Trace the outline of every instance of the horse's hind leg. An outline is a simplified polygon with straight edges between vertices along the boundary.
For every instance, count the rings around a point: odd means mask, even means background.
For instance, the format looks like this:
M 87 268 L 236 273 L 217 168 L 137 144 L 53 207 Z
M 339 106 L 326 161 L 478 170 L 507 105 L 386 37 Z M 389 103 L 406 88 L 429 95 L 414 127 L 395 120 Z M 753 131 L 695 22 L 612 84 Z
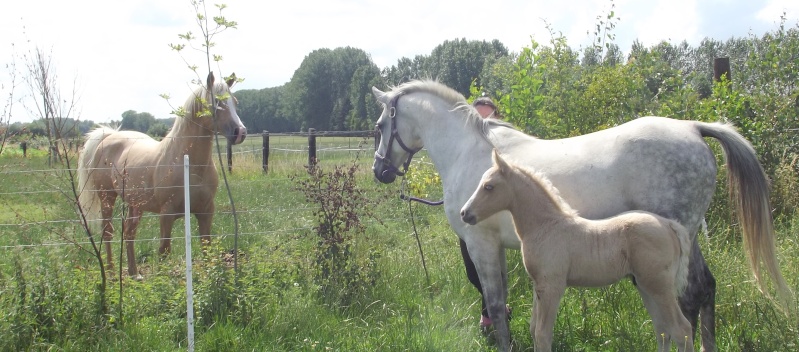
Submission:
M 202 244 L 205 245 L 210 244 L 211 240 L 211 228 L 213 216 L 213 210 L 210 210 L 210 212 L 206 212 L 200 213 L 195 214 L 198 224 L 198 228 Z
M 128 268 L 128 274 L 132 277 L 137 280 L 143 279 L 141 275 L 138 272 L 134 247 L 135 238 L 138 225 L 141 218 L 141 210 L 137 207 L 130 207 L 125 222 L 124 234 L 123 234 L 125 242 Z
M 113 209 L 116 198 L 116 193 L 112 192 L 104 192 L 100 195 L 101 203 L 102 233 L 101 235 L 102 241 L 105 245 L 107 266 L 106 266 L 109 270 L 114 268 L 112 250 L 111 245 L 111 241 L 113 238 L 114 227 L 112 222 L 113 216 Z
M 701 349 L 706 352 L 715 351 L 715 316 L 714 311 L 716 284 L 715 279 L 709 269 L 704 259 L 696 237 L 695 236 L 692 246 L 689 264 L 688 283 L 683 293 L 679 298 L 679 304 L 684 316 L 688 319 L 692 327 L 692 337 L 696 337 L 696 331 L 699 321 L 700 311 L 701 313 L 701 327 L 702 345 Z
M 716 351 L 715 336 L 715 304 L 716 282 L 705 263 L 704 268 L 706 272 L 704 276 L 707 283 L 706 287 L 707 289 L 705 299 L 702 301 L 700 311 L 701 324 L 700 328 L 701 344 L 701 351 L 706 352 L 712 352 Z
M 159 254 L 163 257 L 171 252 L 171 233 L 173 225 L 175 221 L 179 216 L 173 215 L 170 213 L 162 211 L 162 213 L 159 220 L 160 224 L 160 228 L 161 242 L 159 249 Z

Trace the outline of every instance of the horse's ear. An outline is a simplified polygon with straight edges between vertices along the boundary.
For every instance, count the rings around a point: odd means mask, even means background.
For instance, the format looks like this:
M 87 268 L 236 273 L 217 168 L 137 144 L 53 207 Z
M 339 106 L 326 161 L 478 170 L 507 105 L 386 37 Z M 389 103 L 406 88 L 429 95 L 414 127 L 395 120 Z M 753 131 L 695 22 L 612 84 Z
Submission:
M 229 88 L 231 88 L 232 87 L 234 83 L 236 83 L 237 78 L 235 74 L 236 73 L 232 73 L 231 75 L 226 82 Z
M 207 79 L 207 89 L 210 91 L 212 91 L 215 78 L 214 77 L 213 72 L 209 72 Z
M 381 91 L 377 88 L 374 86 L 372 86 L 372 91 L 374 95 L 379 102 L 383 104 L 388 104 L 388 98 L 387 94 Z

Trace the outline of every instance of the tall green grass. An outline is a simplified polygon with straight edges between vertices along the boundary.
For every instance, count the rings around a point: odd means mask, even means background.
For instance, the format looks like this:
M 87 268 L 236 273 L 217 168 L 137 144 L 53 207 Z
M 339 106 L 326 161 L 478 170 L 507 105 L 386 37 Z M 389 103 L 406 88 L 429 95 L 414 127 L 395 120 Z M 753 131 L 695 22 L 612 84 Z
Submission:
M 238 274 L 231 267 L 235 231 L 226 192 L 220 187 L 213 227 L 214 243 L 205 249 L 193 240 L 196 334 L 197 351 L 494 351 L 492 340 L 478 332 L 479 296 L 466 279 L 455 237 L 441 208 L 413 204 L 413 214 L 430 275 L 428 286 L 412 227 L 408 204 L 398 199 L 399 182 L 389 185 L 376 184 L 371 174 L 372 152 L 368 146 L 364 152 L 341 151 L 319 154 L 321 166 L 348 165 L 357 157 L 359 186 L 380 202 L 372 209 L 379 219 L 365 219 L 368 231 L 355 241 L 355 255 L 377 250 L 378 280 L 346 307 L 328 303 L 315 295 L 313 253 L 317 239 L 313 232 L 312 206 L 294 186 L 291 177 L 303 177 L 307 153 L 272 150 L 269 173 L 262 173 L 260 153 L 235 153 L 233 172 L 227 175 L 238 215 Z M 141 282 L 127 279 L 111 281 L 107 294 L 109 313 L 104 316 L 98 313 L 99 268 L 85 248 L 85 235 L 73 221 L 77 218 L 64 192 L 68 184 L 63 171 L 48 171 L 46 159 L 40 155 L 27 159 L 4 153 L 0 158 L 0 320 L 0 351 L 57 351 L 116 350 L 175 351 L 187 349 L 182 220 L 174 224 L 173 254 L 160 261 L 157 254 L 158 221 L 153 215 L 142 219 L 136 245 L 138 260 L 145 279 Z M 796 318 L 787 318 L 755 287 L 745 259 L 739 234 L 729 215 L 713 215 L 709 238 L 700 237 L 701 246 L 717 282 L 717 341 L 720 351 L 794 351 L 799 337 Z M 555 330 L 556 351 L 654 351 L 655 338 L 649 318 L 631 282 L 625 281 L 604 289 L 569 289 L 562 302 Z M 528 328 L 533 288 L 523 268 L 519 251 L 508 251 L 508 262 L 514 350 L 533 350 Z M 783 273 L 795 292 L 799 287 L 798 237 L 799 217 L 779 222 L 777 245 Z M 119 260 L 119 236 L 115 235 L 115 259 Z M 297 137 L 290 142 L 300 146 L 308 140 Z M 280 149 L 280 143 L 272 141 L 273 148 Z M 430 197 L 441 196 L 434 189 Z

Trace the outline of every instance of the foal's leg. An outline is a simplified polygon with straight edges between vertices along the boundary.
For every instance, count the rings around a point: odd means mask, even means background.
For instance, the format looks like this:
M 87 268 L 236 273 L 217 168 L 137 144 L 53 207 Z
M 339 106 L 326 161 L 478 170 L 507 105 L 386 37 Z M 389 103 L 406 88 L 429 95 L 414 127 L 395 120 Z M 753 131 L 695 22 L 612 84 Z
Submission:
M 694 342 L 690 323 L 686 319 L 677 303 L 677 296 L 674 290 L 674 273 L 670 270 L 664 270 L 659 273 L 638 276 L 636 289 L 641 296 L 647 311 L 652 318 L 652 324 L 655 329 L 655 336 L 657 340 L 658 350 L 668 352 L 673 340 L 679 351 L 694 351 Z
M 134 207 L 130 206 L 127 216 L 125 220 L 123 232 L 123 238 L 126 246 L 126 250 L 128 269 L 128 274 L 136 280 L 143 280 L 142 276 L 138 273 L 134 245 L 137 228 L 140 221 L 142 212 L 138 207 Z
M 681 310 L 692 326 L 692 338 L 695 338 L 698 321 L 701 311 L 701 350 L 707 352 L 711 352 L 716 350 L 715 339 L 715 303 L 716 281 L 709 269 L 700 249 L 697 238 L 695 237 L 692 245 L 688 276 L 688 283 L 684 292 L 679 298 L 679 302 Z
M 678 305 L 676 294 L 674 290 L 673 280 L 664 280 L 661 285 L 659 282 L 649 286 L 637 286 L 639 292 L 642 298 L 644 304 L 652 319 L 656 335 L 658 347 L 658 351 L 669 352 L 671 343 L 674 342 L 678 351 L 689 351 L 693 352 L 693 340 L 690 335 L 692 332 L 691 325 L 682 313 Z
M 550 352 L 552 349 L 554 326 L 560 302 L 566 287 L 565 283 L 555 283 L 543 282 L 540 280 L 535 282 L 533 310 L 533 316 L 531 322 L 531 333 L 533 337 L 536 351 Z

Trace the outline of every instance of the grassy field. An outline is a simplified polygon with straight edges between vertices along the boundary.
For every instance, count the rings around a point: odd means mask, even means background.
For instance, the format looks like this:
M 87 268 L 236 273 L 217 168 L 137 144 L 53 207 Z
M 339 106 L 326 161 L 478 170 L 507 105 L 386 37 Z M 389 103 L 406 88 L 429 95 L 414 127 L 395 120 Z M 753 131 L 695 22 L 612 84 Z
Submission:
M 361 218 L 366 230 L 351 240 L 349 272 L 344 277 L 347 283 L 328 295 L 320 294 L 315 208 L 296 187 L 306 177 L 307 138 L 281 137 L 272 139 L 269 173 L 261 171 L 260 139 L 254 137 L 234 149 L 234 170 L 227 175 L 239 225 L 237 232 L 224 185 L 217 194 L 213 245 L 201 250 L 198 239 L 193 240 L 196 346 L 197 351 L 494 351 L 491 339 L 478 332 L 479 296 L 466 279 L 455 237 L 440 207 L 413 205 L 413 224 L 408 204 L 398 199 L 399 184 L 378 185 L 371 176 L 372 139 L 324 138 L 317 142 L 322 170 L 331 170 L 337 165 L 358 165 L 357 184 L 371 202 L 364 206 L 375 215 Z M 148 214 L 142 219 L 136 243 L 137 257 L 144 281 L 110 279 L 104 297 L 109 311 L 100 311 L 100 270 L 73 207 L 69 175 L 62 167 L 51 169 L 42 151 L 29 151 L 29 159 L 23 159 L 16 148 L 9 148 L 0 159 L 0 351 L 61 351 L 175 351 L 187 349 L 183 221 L 175 223 L 172 255 L 158 259 L 158 218 Z M 796 351 L 799 338 L 796 318 L 787 318 L 756 288 L 744 257 L 739 233 L 730 215 L 720 214 L 708 219 L 710 235 L 699 240 L 717 282 L 717 342 L 720 351 Z M 656 348 L 650 320 L 631 282 L 625 281 L 605 289 L 569 289 L 562 302 L 555 330 L 555 351 L 648 351 Z M 528 328 L 532 288 L 516 250 L 508 253 L 512 337 L 515 350 L 533 350 Z M 783 273 L 794 291 L 799 290 L 799 217 L 780 222 L 777 243 Z M 426 260 L 430 281 L 428 285 L 414 234 L 415 223 Z M 233 272 L 231 256 L 234 245 L 239 245 L 238 273 Z M 441 197 L 440 185 L 425 185 L 430 198 Z M 431 170 L 430 164 L 415 162 L 411 168 Z M 115 260 L 120 261 L 120 241 L 116 235 Z

